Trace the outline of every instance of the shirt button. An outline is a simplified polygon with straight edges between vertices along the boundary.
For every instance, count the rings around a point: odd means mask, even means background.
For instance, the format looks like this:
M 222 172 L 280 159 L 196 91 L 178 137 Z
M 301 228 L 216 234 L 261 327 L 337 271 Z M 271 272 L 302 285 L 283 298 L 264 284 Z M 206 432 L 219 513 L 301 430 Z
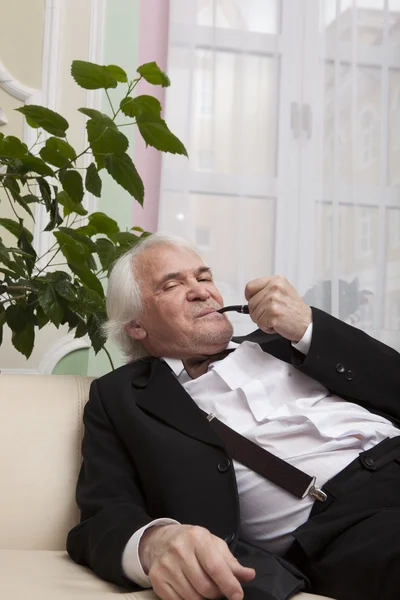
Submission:
M 223 473 L 225 472 L 230 468 L 231 462 L 228 458 L 224 458 L 218 465 L 218 467 L 217 467 L 219 472 Z
M 336 371 L 339 373 L 343 373 L 345 370 L 345 368 L 343 364 L 342 363 L 338 363 L 336 366 Z
M 233 542 L 235 538 L 235 534 L 233 533 L 229 533 L 224 539 L 224 540 L 229 546 Z
M 351 381 L 354 377 L 354 375 L 352 371 L 350 370 L 348 370 L 346 371 L 344 376 L 347 381 Z

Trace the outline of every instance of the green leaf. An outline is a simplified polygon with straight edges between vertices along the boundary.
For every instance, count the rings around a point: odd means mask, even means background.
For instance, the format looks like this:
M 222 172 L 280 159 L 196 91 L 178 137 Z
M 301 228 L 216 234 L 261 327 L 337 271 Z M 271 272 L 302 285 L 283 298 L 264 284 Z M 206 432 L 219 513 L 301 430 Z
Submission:
M 155 62 L 150 62 L 140 66 L 137 71 L 146 81 L 154 85 L 161 85 L 162 87 L 166 87 L 170 86 L 170 81 L 168 77 L 158 66 Z
M 67 227 L 59 227 L 59 231 L 65 234 L 70 236 L 71 238 L 88 247 L 90 252 L 96 252 L 96 246 L 94 241 L 93 241 L 87 236 L 79 232 L 75 229 Z
M 1 303 L 0 306 L 0 346 L 1 346 L 3 339 L 3 326 L 5 322 L 5 309 L 3 305 Z M 0 296 L 2 292 L 1 291 L 1 285 L 0 288 Z
M 117 222 L 105 214 L 101 212 L 95 212 L 90 215 L 88 219 L 89 225 L 94 227 L 97 233 L 103 233 L 109 235 L 114 233 L 119 232 L 119 227 Z
M 33 171 L 41 175 L 48 176 L 53 176 L 54 174 L 53 170 L 40 158 L 30 155 L 20 158 L 21 163 L 28 168 L 29 171 Z
M 80 264 L 69 263 L 70 269 L 77 275 L 80 280 L 84 285 L 98 293 L 104 299 L 104 291 L 101 283 L 99 279 L 93 274 L 89 268 Z
M 22 143 L 17 137 L 13 136 L 8 136 L 0 139 L 0 156 L 8 158 L 20 158 L 25 155 L 28 151 L 26 144 Z
M 31 244 L 33 240 L 33 234 L 21 225 L 22 224 L 15 221 L 11 219 L 5 218 L 0 218 L 0 226 L 2 226 L 8 231 L 16 237 L 19 238 L 22 230 L 24 231 L 27 239 Z
M 32 352 L 34 345 L 35 334 L 33 321 L 27 324 L 23 330 L 17 333 L 13 332 L 12 337 L 12 343 L 16 350 L 23 354 L 28 360 Z
M 17 245 L 25 254 L 24 260 L 28 274 L 31 275 L 37 258 L 37 255 L 33 247 L 29 241 L 28 241 L 25 228 L 22 228 L 19 236 Z
M 137 118 L 137 124 L 140 132 L 147 145 L 149 145 L 161 151 L 188 156 L 185 147 L 182 143 L 169 129 L 164 120 L 158 117 L 153 113 L 141 113 Z
M 64 190 L 74 202 L 82 202 L 84 196 L 84 192 L 82 176 L 78 171 L 74 170 L 66 170 L 61 176 L 60 172 L 60 179 Z
M 38 184 L 41 196 L 45 204 L 47 212 L 51 210 L 51 191 L 50 187 L 48 183 L 44 178 L 40 177 L 39 178 L 35 178 Z
M 43 160 L 57 167 L 63 167 L 76 159 L 76 153 L 73 147 L 64 140 L 56 137 L 51 137 L 46 141 L 46 145 L 40 150 L 40 155 Z
M 114 259 L 115 247 L 112 242 L 105 238 L 100 238 L 96 240 L 97 253 L 102 266 L 103 270 L 107 271 L 110 267 Z
M 56 151 L 64 157 L 71 161 L 75 161 L 77 157 L 76 152 L 72 146 L 66 141 L 62 139 L 55 137 L 51 137 L 46 140 L 46 147 Z
M 72 200 L 66 192 L 62 190 L 57 195 L 57 199 L 58 203 L 64 207 L 64 218 L 72 213 L 76 213 L 83 216 L 87 215 L 88 211 L 84 209 L 83 205 L 79 202 L 77 203 Z
M 160 103 L 158 99 L 152 96 L 146 95 L 142 95 L 135 98 L 127 97 L 122 100 L 120 104 L 121 111 L 127 116 L 132 118 L 136 117 L 142 113 L 147 113 L 148 112 L 153 113 L 160 118 L 162 108 Z
M 50 220 L 46 227 L 45 227 L 44 231 L 51 231 L 56 227 L 61 224 L 63 220 L 60 215 L 57 197 L 51 201 L 50 210 L 47 212 L 50 212 Z
M 121 246 L 124 251 L 130 248 L 137 243 L 140 238 L 137 236 L 129 232 L 119 232 L 111 236 L 113 241 Z
M 39 329 L 42 329 L 49 321 L 49 319 L 45 314 L 43 310 L 40 305 L 36 305 L 36 316 L 37 322 Z
M 16 196 L 14 195 L 19 196 L 20 192 L 20 187 L 18 182 L 15 178 L 7 176 L 3 179 L 2 178 L 2 183 L 6 189 L 7 188 L 10 191 L 13 197 Z
M 106 341 L 106 337 L 102 334 L 101 329 L 101 325 L 105 319 L 104 315 L 102 319 L 96 314 L 92 314 L 88 320 L 88 333 L 94 350 L 96 354 L 101 350 L 104 345 Z
M 8 327 L 14 332 L 22 332 L 29 322 L 28 312 L 19 304 L 12 304 L 6 309 L 6 313 L 5 317 Z
M 116 65 L 109 65 L 104 68 L 119 82 L 124 83 L 128 81 L 126 72 L 120 67 Z
M 5 177 L 2 181 L 3 185 L 11 194 L 14 201 L 24 208 L 34 220 L 34 216 L 30 208 L 24 199 L 20 196 L 20 188 L 18 182 L 15 178 L 11 177 Z
M 90 237 L 92 237 L 98 233 L 96 229 L 92 226 L 90 225 L 87 225 L 76 228 L 77 233 L 78 232 L 81 233 Z
M 14 198 L 15 202 L 17 202 L 31 217 L 34 221 L 35 221 L 33 212 L 31 210 L 27 201 L 26 200 L 26 196 L 24 197 L 19 196 L 21 195 L 16 195 Z M 37 197 L 35 201 L 38 201 Z
M 87 314 L 100 311 L 104 311 L 104 298 L 99 295 L 98 293 L 91 289 L 80 287 L 77 293 L 78 308 L 78 312 Z
M 85 186 L 88 192 L 92 194 L 97 197 L 101 197 L 102 181 L 99 175 L 95 164 L 92 162 L 88 167 L 86 173 L 85 182 Z
M 106 125 L 111 128 L 118 130 L 118 128 L 114 121 L 106 114 L 99 111 L 95 109 L 85 108 L 78 108 L 78 111 L 84 114 L 97 123 L 100 123 Z
M 66 119 L 56 112 L 44 107 L 36 105 L 27 105 L 15 109 L 30 119 L 30 123 L 34 123 L 36 127 L 40 127 L 52 135 L 59 137 L 65 137 L 65 133 L 69 126 L 68 122 Z
M 133 162 L 128 154 L 124 154 L 120 155 L 113 155 L 105 157 L 105 167 L 114 180 L 126 190 L 143 206 L 144 194 L 144 186 L 142 180 L 139 175 Z
M 48 163 L 54 166 L 58 167 L 62 167 L 69 163 L 69 160 L 62 155 L 57 151 L 45 146 L 40 151 L 40 155 L 43 160 Z
M 56 327 L 58 328 L 63 318 L 64 312 L 63 306 L 61 304 L 57 293 L 54 284 L 50 282 L 46 282 L 44 286 L 38 291 L 38 299 L 39 303 L 45 314 Z
M 60 250 L 65 257 L 68 263 L 83 264 L 89 252 L 87 247 L 73 238 L 67 234 L 59 231 L 56 232 L 53 232 L 53 234 L 56 238 L 60 246 Z
M 31 194 L 27 194 L 23 196 L 22 195 L 22 200 L 28 204 L 35 203 L 40 203 L 40 200 L 38 196 Z
M 92 150 L 95 155 L 122 154 L 126 151 L 129 145 L 129 142 L 126 136 L 119 131 L 114 129 L 113 127 L 109 127 L 106 123 L 100 123 L 89 119 L 86 126 L 87 127 L 88 139 Z
M 85 89 L 108 89 L 117 87 L 118 81 L 113 72 L 107 69 L 107 67 L 86 61 L 75 60 L 72 64 L 71 71 L 71 75 L 79 86 Z

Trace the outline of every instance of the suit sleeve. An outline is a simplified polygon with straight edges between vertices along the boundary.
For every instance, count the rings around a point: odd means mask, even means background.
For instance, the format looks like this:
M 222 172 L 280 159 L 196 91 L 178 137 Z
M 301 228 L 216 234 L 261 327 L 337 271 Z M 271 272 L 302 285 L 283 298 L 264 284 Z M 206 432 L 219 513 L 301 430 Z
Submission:
M 89 400 L 85 408 L 84 417 L 85 431 L 82 446 L 83 461 L 78 481 L 76 499 L 81 512 L 81 522 L 70 531 L 67 540 L 67 551 L 77 563 L 88 566 L 102 578 L 120 585 L 141 589 L 125 576 L 122 567 L 122 557 L 126 544 L 135 531 L 152 520 L 146 511 L 139 481 L 131 458 L 122 444 L 105 410 L 98 388 L 98 382 L 94 381 L 91 387 Z
M 371 411 L 383 415 L 400 427 L 400 354 L 395 350 L 371 337 L 364 332 L 316 308 L 312 308 L 313 314 L 313 334 L 310 348 L 306 357 L 295 350 L 292 351 L 292 363 L 301 371 L 319 381 L 332 392 L 357 403 Z

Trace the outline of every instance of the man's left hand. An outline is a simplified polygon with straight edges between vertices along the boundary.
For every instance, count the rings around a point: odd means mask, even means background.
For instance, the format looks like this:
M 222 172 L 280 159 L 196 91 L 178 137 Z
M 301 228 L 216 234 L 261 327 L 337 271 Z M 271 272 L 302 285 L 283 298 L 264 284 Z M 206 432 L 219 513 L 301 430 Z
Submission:
M 285 277 L 278 275 L 259 278 L 248 282 L 245 289 L 245 296 L 248 302 L 250 317 L 263 332 L 270 333 L 278 333 L 288 340 L 296 343 L 301 340 L 308 326 L 312 321 L 312 311 Z

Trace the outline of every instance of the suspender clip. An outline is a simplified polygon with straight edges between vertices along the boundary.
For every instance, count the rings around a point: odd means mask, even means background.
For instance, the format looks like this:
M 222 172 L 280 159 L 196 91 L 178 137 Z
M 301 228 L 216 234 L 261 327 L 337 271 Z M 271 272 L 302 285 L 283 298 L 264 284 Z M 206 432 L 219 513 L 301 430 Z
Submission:
M 322 489 L 315 487 L 316 486 L 311 486 L 307 494 L 312 496 L 317 500 L 321 502 L 325 502 L 327 499 L 327 494 L 321 490 Z

